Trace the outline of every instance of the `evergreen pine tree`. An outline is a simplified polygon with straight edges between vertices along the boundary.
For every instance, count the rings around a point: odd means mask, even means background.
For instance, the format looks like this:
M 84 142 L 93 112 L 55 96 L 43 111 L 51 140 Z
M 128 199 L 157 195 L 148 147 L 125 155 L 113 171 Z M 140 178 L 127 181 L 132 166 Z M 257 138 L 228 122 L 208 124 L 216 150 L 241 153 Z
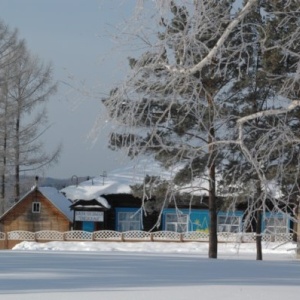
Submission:
M 235 1 L 198 0 L 191 3 L 186 1 L 184 6 L 177 5 L 175 1 L 170 1 L 170 12 L 160 19 L 159 41 L 139 58 L 129 60 L 132 72 L 121 87 L 114 89 L 104 103 L 108 109 L 111 118 L 122 125 L 121 131 L 115 131 L 111 136 L 110 146 L 114 149 L 126 147 L 130 156 L 151 154 L 166 167 L 176 167 L 175 181 L 177 185 L 195 182 L 195 178 L 204 177 L 208 178 L 208 187 L 210 218 L 210 236 L 209 257 L 217 258 L 217 233 L 216 179 L 219 173 L 229 189 L 241 186 L 245 193 L 250 191 L 252 200 L 249 204 L 249 212 L 256 212 L 258 259 L 261 259 L 260 219 L 269 194 L 268 180 L 278 180 L 279 169 L 288 163 L 281 158 L 288 153 L 288 143 L 298 143 L 299 139 L 293 129 L 294 108 L 300 105 L 299 96 L 300 61 L 299 56 L 299 15 L 297 3 L 291 1 L 285 2 L 273 0 L 250 0 L 240 3 L 241 9 L 236 12 L 233 8 Z M 198 186 L 198 191 L 203 190 L 203 186 Z
M 179 185 L 193 182 L 195 178 L 200 176 L 207 179 L 208 184 L 205 188 L 209 198 L 208 205 L 210 216 L 209 241 L 209 258 L 217 258 L 217 209 L 216 186 L 216 172 L 217 164 L 221 163 L 221 154 L 213 143 L 219 135 L 223 135 L 223 123 L 226 118 L 222 113 L 222 107 L 227 95 L 222 91 L 231 81 L 237 71 L 231 63 L 224 64 L 220 61 L 215 60 L 201 70 L 188 77 L 182 75 L 172 76 L 160 65 L 171 62 L 180 67 L 187 68 L 196 64 L 206 56 L 208 50 L 217 42 L 230 19 L 231 1 L 217 1 L 212 3 L 203 1 L 205 12 L 196 6 L 193 12 L 172 2 L 171 9 L 172 16 L 169 20 L 163 19 L 160 23 L 163 31 L 158 34 L 163 46 L 155 51 L 145 53 L 138 59 L 129 59 L 134 74 L 127 82 L 125 87 L 126 91 L 119 89 L 113 90 L 109 99 L 104 99 L 104 104 L 108 106 L 112 117 L 116 116 L 122 123 L 137 128 L 135 134 L 130 133 L 112 133 L 110 147 L 129 147 L 129 155 L 146 154 L 150 153 L 166 167 L 176 166 L 181 162 L 181 168 L 175 178 L 175 182 Z M 223 68 L 227 68 L 227 78 L 218 74 Z M 204 192 L 202 186 L 197 186 L 196 190 Z M 203 18 L 199 18 L 199 14 L 203 14 Z M 209 15 L 204 19 L 204 13 Z

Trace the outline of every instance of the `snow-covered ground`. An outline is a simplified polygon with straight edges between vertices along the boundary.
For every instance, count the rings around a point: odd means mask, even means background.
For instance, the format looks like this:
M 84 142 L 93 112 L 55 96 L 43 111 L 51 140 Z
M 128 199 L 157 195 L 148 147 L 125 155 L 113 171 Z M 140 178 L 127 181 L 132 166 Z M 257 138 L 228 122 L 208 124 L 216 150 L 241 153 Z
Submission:
M 292 243 L 282 244 L 264 243 L 264 261 L 255 261 L 255 244 L 219 244 L 219 260 L 207 259 L 207 243 L 142 243 L 66 242 L 62 243 L 56 242 L 41 244 L 30 242 L 22 242 L 11 251 L 0 251 L 0 299 L 11 300 L 63 299 L 68 300 L 102 300 L 130 300 L 134 299 L 143 300 L 153 299 L 158 300 L 184 300 L 193 298 L 230 300 L 259 299 L 297 299 L 300 294 L 300 261 L 295 259 L 295 251 L 296 245 Z

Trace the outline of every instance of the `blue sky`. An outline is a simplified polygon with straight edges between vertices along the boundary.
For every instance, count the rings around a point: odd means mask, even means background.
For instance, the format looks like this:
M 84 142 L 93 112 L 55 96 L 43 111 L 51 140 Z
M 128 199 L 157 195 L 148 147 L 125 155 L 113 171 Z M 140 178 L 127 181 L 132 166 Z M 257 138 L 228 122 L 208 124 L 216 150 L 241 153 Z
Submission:
M 20 37 L 26 39 L 28 48 L 44 62 L 52 62 L 54 70 L 54 78 L 60 82 L 68 82 L 74 87 L 85 91 L 85 93 L 78 93 L 61 83 L 57 94 L 51 98 L 48 104 L 49 122 L 53 124 L 44 137 L 46 146 L 51 150 L 59 143 L 63 142 L 63 151 L 58 165 L 51 168 L 43 175 L 60 178 L 68 178 L 74 175 L 81 176 L 94 176 L 102 174 L 103 170 L 110 171 L 122 166 L 126 160 L 122 154 L 113 152 L 107 149 L 107 130 L 103 129 L 94 145 L 87 137 L 100 112 L 100 99 L 105 96 L 118 80 L 122 79 L 124 75 L 122 70 L 127 66 L 126 54 L 114 44 L 113 39 L 106 33 L 112 30 L 114 25 L 120 24 L 131 15 L 136 4 L 136 0 L 0 0 L 0 19 L 12 28 L 18 28 Z

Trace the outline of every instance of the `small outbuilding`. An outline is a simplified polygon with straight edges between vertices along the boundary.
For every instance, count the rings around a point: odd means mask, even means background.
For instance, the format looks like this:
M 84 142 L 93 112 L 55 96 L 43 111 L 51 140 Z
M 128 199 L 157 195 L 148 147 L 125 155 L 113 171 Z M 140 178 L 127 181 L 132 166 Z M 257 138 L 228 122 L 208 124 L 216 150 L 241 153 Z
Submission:
M 26 194 L 13 206 L 0 217 L 0 232 L 21 231 L 28 231 L 35 232 L 44 230 L 69 231 L 72 225 L 73 215 L 70 209 L 71 202 L 55 188 L 51 187 L 41 187 L 35 186 Z

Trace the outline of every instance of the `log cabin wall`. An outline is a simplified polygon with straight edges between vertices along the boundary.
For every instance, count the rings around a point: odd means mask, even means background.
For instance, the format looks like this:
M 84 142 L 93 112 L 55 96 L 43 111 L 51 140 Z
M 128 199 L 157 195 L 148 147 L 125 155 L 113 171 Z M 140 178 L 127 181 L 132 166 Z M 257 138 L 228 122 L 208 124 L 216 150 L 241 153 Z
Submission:
M 12 208 L 7 214 L 3 216 L 1 221 L 2 227 L 2 231 L 5 232 L 20 230 L 35 232 L 43 230 L 69 231 L 70 227 L 70 222 L 43 194 L 38 191 L 32 191 L 23 199 Z M 33 212 L 33 202 L 40 203 L 40 212 Z

